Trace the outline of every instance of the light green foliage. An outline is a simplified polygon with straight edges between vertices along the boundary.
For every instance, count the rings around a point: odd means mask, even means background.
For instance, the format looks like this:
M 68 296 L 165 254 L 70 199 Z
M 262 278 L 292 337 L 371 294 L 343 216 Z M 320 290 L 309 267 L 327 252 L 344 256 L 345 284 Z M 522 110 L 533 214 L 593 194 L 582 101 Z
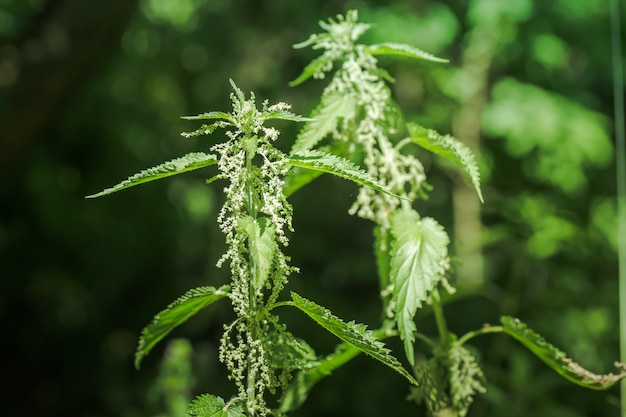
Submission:
M 188 154 L 183 157 L 172 160 L 161 164 L 155 167 L 144 170 L 139 173 L 134 175 L 114 186 L 106 189 L 98 193 L 87 196 L 86 198 L 96 198 L 129 188 L 133 186 L 167 177 L 217 164 L 217 159 L 212 155 L 198 152 Z
M 568 99 L 546 91 L 533 85 L 525 84 L 513 79 L 505 79 L 497 82 L 493 89 L 493 100 L 487 107 L 483 117 L 484 130 L 490 135 L 504 139 L 509 153 L 517 157 L 524 157 L 524 167 L 530 176 L 562 190 L 567 193 L 575 193 L 583 189 L 588 183 L 586 169 L 603 167 L 611 161 L 612 147 L 603 117 L 584 108 L 580 105 Z
M 391 279 L 394 284 L 392 301 L 399 333 L 404 343 L 407 358 L 412 365 L 414 360 L 413 344 L 415 340 L 414 335 L 416 328 L 413 320 L 417 310 L 428 297 L 430 293 L 442 278 L 448 268 L 447 248 L 449 241 L 448 236 L 441 225 L 431 218 L 420 218 L 419 214 L 413 210 L 405 209 L 393 213 L 391 219 L 391 233 L 394 238 L 391 249 Z
M 185 415 L 191 397 L 191 393 L 194 384 L 193 367 L 192 361 L 193 351 L 191 344 L 187 339 L 172 339 L 167 344 L 160 366 L 159 375 L 153 386 L 149 393 L 151 397 L 156 403 L 159 399 L 162 404 L 166 406 L 168 412 L 157 417 L 179 417 Z
M 142 360 L 160 340 L 164 338 L 168 333 L 205 307 L 222 298 L 228 296 L 229 286 L 223 286 L 217 289 L 213 287 L 208 286 L 206 287 L 201 287 L 190 290 L 170 304 L 167 308 L 155 316 L 152 322 L 143 329 L 135 355 L 135 365 L 138 369 Z
M 222 398 L 208 394 L 203 394 L 195 398 L 189 406 L 187 412 L 186 417 L 245 417 L 246 415 L 240 407 L 226 404 Z
M 541 336 L 528 327 L 527 325 L 518 319 L 508 316 L 503 316 L 501 319 L 503 326 L 505 332 L 513 337 L 521 343 L 549 366 L 561 375 L 572 382 L 583 387 L 593 389 L 607 389 L 626 377 L 626 364 L 616 362 L 615 365 L 619 370 L 619 374 L 610 374 L 599 375 L 589 371 L 571 359 L 563 352 L 548 342 Z
M 466 172 L 475 188 L 481 202 L 484 202 L 480 186 L 480 173 L 474 155 L 468 147 L 450 135 L 442 135 L 431 129 L 427 129 L 419 125 L 412 123 L 408 123 L 407 128 L 411 137 L 416 144 L 436 154 L 449 160 Z
M 358 324 L 353 321 L 346 323 L 334 315 L 328 310 L 292 292 L 293 305 L 301 310 L 327 330 L 339 338 L 383 363 L 402 375 L 412 383 L 417 385 L 417 381 L 405 370 L 395 357 L 392 356 L 390 351 L 382 342 L 377 339 L 372 331 L 368 330 L 364 324 Z

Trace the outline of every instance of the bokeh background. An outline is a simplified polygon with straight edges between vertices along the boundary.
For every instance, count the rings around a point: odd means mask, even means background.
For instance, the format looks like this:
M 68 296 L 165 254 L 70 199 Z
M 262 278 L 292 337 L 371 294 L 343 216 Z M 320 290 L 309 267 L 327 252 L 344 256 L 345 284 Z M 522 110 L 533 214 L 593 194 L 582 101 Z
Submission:
M 230 108 L 228 78 L 260 98 L 291 103 L 296 113 L 308 114 L 326 83 L 314 80 L 295 88 L 286 86 L 316 54 L 311 50 L 295 51 L 291 46 L 319 30 L 318 21 L 356 7 L 371 27 L 364 42 L 406 42 L 452 61 L 447 65 L 401 60 L 381 62 L 397 79 L 393 90 L 408 119 L 456 136 L 479 153 L 486 202 L 480 205 L 473 191 L 447 164 L 420 151 L 434 191 L 417 209 L 444 224 L 453 238 L 452 253 L 460 260 L 452 282 L 461 290 L 445 305 L 449 327 L 458 334 L 497 321 L 501 314 L 516 315 L 592 371 L 609 372 L 618 354 L 617 242 L 609 2 L 582 0 L 319 1 L 267 0 L 0 0 L 0 350 L 0 414 L 7 416 L 44 416 L 127 417 L 172 415 L 166 392 L 188 395 L 210 392 L 228 396 L 233 392 L 215 355 L 222 324 L 232 317 L 226 302 L 213 305 L 173 333 L 172 338 L 187 338 L 192 343 L 157 347 L 138 372 L 131 365 L 138 334 L 154 314 L 191 287 L 226 283 L 226 271 L 214 266 L 224 247 L 215 220 L 220 201 L 219 185 L 206 186 L 202 172 L 171 178 L 97 200 L 83 198 L 138 171 L 195 150 L 205 150 L 218 138 L 182 139 L 178 133 L 196 128 L 178 116 Z M 346 214 L 357 188 L 332 178 L 321 178 L 293 196 L 296 232 L 287 251 L 303 272 L 292 280 L 292 288 L 341 315 L 377 326 L 379 306 L 370 224 Z M 496 335 L 476 339 L 474 345 L 488 379 L 488 392 L 477 400 L 469 416 L 618 417 L 618 390 L 587 391 L 563 380 L 512 340 Z M 404 380 L 373 360 L 360 356 L 317 385 L 304 407 L 292 416 L 425 416 L 425 408 L 404 400 L 409 392 Z M 296 334 L 312 339 L 320 354 L 330 352 L 335 341 L 296 313 L 284 317 Z M 279 145 L 287 150 L 297 131 L 285 122 Z M 435 331 L 431 315 L 422 313 L 417 326 L 425 332 Z M 179 354 L 191 361 L 174 363 L 174 371 L 162 360 Z

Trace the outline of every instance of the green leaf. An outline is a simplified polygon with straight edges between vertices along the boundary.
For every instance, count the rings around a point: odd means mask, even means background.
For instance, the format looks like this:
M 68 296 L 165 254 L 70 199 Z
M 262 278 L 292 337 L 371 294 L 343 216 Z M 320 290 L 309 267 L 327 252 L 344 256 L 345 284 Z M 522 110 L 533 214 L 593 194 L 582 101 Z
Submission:
M 210 286 L 205 286 L 190 290 L 170 304 L 167 308 L 156 315 L 150 324 L 143 329 L 135 355 L 135 365 L 138 370 L 142 360 L 160 340 L 164 338 L 168 333 L 194 315 L 203 308 L 222 298 L 227 297 L 230 286 L 223 286 L 217 289 Z
M 284 178 L 283 193 L 285 197 L 288 197 L 307 184 L 319 177 L 323 173 L 320 171 L 314 171 L 307 169 L 295 168 Z
M 308 369 L 312 368 L 318 364 L 317 357 L 312 347 L 303 340 L 295 337 L 290 332 L 281 329 L 272 331 L 266 334 L 263 339 L 264 345 L 268 354 L 271 366 L 278 369 L 285 369 L 290 371 Z
M 326 52 L 308 64 L 300 75 L 293 81 L 289 82 L 289 86 L 293 87 L 301 84 L 305 81 L 312 77 L 316 74 L 322 73 L 323 70 L 332 64 L 333 59 L 328 52 Z
M 621 371 L 617 374 L 612 373 L 600 375 L 591 372 L 569 358 L 565 353 L 546 341 L 543 337 L 532 330 L 524 323 L 518 319 L 508 316 L 504 316 L 500 318 L 505 332 L 513 337 L 521 343 L 555 371 L 570 381 L 576 384 L 589 389 L 601 390 L 609 388 L 626 377 L 626 364 L 616 363 L 615 366 Z
M 311 149 L 327 135 L 335 129 L 340 118 L 345 118 L 351 115 L 355 112 L 356 104 L 356 100 L 352 95 L 334 92 L 323 96 L 321 102 L 313 111 L 311 115 L 313 119 L 305 125 L 299 134 L 290 153 L 295 154 Z
M 414 365 L 413 345 L 415 328 L 414 317 L 417 310 L 428 297 L 430 293 L 445 273 L 445 263 L 447 256 L 447 246 L 449 242 L 449 238 L 443 227 L 430 217 L 421 219 L 418 213 L 411 209 L 400 209 L 391 214 L 391 232 L 393 237 L 391 255 L 391 281 L 394 285 L 392 301 L 395 305 L 395 317 L 401 338 L 404 342 L 405 351 L 410 364 Z
M 313 120 L 313 119 L 298 115 L 287 110 L 278 108 L 274 109 L 273 110 L 271 106 L 268 111 L 264 111 L 261 115 L 261 118 L 263 121 L 272 119 L 279 120 L 283 120 L 299 122 L 308 122 Z
M 416 144 L 430 151 L 451 161 L 458 166 L 466 171 L 472 182 L 481 201 L 484 202 L 480 186 L 480 175 L 474 154 L 466 145 L 449 135 L 443 136 L 431 129 L 427 129 L 417 124 L 412 123 L 408 123 L 407 128 L 411 137 Z
M 141 184 L 152 181 L 186 172 L 206 167 L 217 163 L 217 158 L 213 155 L 197 152 L 199 153 L 191 153 L 184 156 L 161 164 L 155 167 L 144 170 L 139 173 L 132 176 L 118 184 L 112 187 L 95 194 L 87 196 L 86 198 L 94 198 L 99 197 Z
M 285 157 L 282 162 L 289 165 L 328 173 L 346 179 L 350 180 L 362 186 L 367 186 L 379 191 L 395 197 L 399 197 L 381 186 L 375 181 L 364 171 L 348 160 L 334 155 L 318 151 L 303 151 L 303 152 Z
M 255 220 L 249 216 L 239 219 L 238 226 L 244 232 L 248 239 L 250 255 L 255 269 L 254 280 L 257 291 L 261 289 L 265 283 L 271 270 L 274 254 L 276 249 L 275 234 L 275 228 L 266 218 L 262 217 Z
M 190 116 L 182 116 L 181 118 L 185 120 L 196 120 L 217 119 L 222 119 L 230 121 L 232 120 L 232 115 L 228 113 L 217 111 L 213 111 L 211 112 L 203 113 L 198 115 Z
M 295 375 L 288 387 L 284 392 L 278 412 L 285 413 L 296 409 L 303 404 L 313 386 L 323 378 L 332 374 L 332 372 L 363 352 L 361 350 L 349 343 L 343 342 L 337 346 L 334 352 L 327 356 L 316 362 L 315 366 L 309 369 L 304 370 Z M 393 325 L 392 321 L 385 321 L 382 327 L 373 332 L 377 339 L 382 339 L 396 334 L 392 329 Z
M 395 357 L 391 355 L 391 351 L 380 341 L 376 337 L 374 333 L 366 328 L 365 324 L 357 324 L 353 321 L 346 323 L 334 315 L 327 309 L 292 292 L 293 305 L 298 308 L 331 333 L 346 342 L 388 366 L 405 377 L 413 384 L 418 385 L 416 380 L 406 371 Z
M 372 55 L 384 55 L 399 56 L 420 59 L 436 62 L 444 63 L 448 63 L 449 60 L 437 57 L 431 54 L 409 45 L 396 43 L 382 43 L 380 44 L 366 46 L 366 51 Z
M 208 394 L 203 394 L 196 397 L 188 407 L 186 417 L 246 417 L 240 406 L 234 406 L 226 405 L 223 399 L 220 397 Z
M 295 410 L 305 402 L 311 389 L 323 378 L 330 375 L 333 370 L 341 366 L 353 358 L 363 352 L 349 343 L 340 343 L 334 352 L 323 359 L 314 368 L 302 371 L 296 374 L 290 382 L 289 386 L 284 392 L 278 412 L 285 413 Z

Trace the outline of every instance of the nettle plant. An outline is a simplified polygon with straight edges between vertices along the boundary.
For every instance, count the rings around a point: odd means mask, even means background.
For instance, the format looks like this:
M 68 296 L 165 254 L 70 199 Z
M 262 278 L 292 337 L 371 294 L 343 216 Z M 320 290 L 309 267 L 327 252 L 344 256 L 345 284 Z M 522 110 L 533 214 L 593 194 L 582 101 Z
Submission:
M 425 403 L 432 416 L 465 416 L 475 396 L 485 390 L 483 371 L 465 343 L 479 335 L 502 332 L 515 338 L 556 371 L 577 384 L 594 389 L 608 388 L 626 376 L 624 364 L 617 364 L 620 374 L 593 375 L 514 317 L 501 317 L 499 325 L 488 325 L 457 337 L 446 326 L 440 291 L 454 292 L 447 278 L 450 270 L 449 238 L 444 228 L 434 219 L 421 216 L 412 206 L 429 191 L 422 163 L 406 149 L 415 144 L 451 161 L 466 172 L 482 202 L 478 167 L 470 150 L 455 138 L 404 120 L 388 85 L 394 79 L 376 63 L 380 55 L 448 62 L 408 45 L 389 43 L 365 46 L 356 42 L 370 25 L 359 23 L 356 10 L 319 24 L 326 32 L 313 35 L 295 48 L 311 47 L 323 51 L 291 84 L 295 86 L 311 78 L 332 77 L 310 119 L 292 113 L 286 103 L 256 105 L 254 93 L 247 98 L 232 80 L 232 112 L 209 112 L 183 119 L 207 121 L 196 130 L 182 135 L 191 138 L 225 129 L 225 140 L 210 147 L 209 153 L 195 152 L 141 172 L 89 198 L 106 195 L 135 185 L 215 165 L 218 172 L 206 182 L 225 181 L 225 202 L 216 218 L 228 247 L 216 265 L 230 265 L 230 284 L 219 287 L 206 286 L 190 290 L 159 313 L 141 334 L 135 357 L 136 367 L 162 338 L 203 308 L 221 299 L 230 300 L 236 319 L 225 325 L 219 348 L 219 360 L 226 366 L 237 393 L 228 400 L 209 394 L 200 395 L 188 406 L 187 416 L 282 416 L 302 405 L 313 385 L 363 351 L 405 377 L 414 391 L 412 397 Z M 288 197 L 324 172 L 355 182 L 361 187 L 350 213 L 372 221 L 381 298 L 382 321 L 376 330 L 368 330 L 364 324 L 343 321 L 327 309 L 291 291 L 289 299 L 281 298 L 291 274 L 299 272 L 282 250 L 288 245 L 293 213 Z M 333 353 L 319 357 L 307 343 L 291 334 L 275 313 L 277 307 L 292 307 L 301 311 L 341 340 Z M 288 155 L 273 145 L 280 132 L 266 124 L 274 119 L 305 123 Z M 434 337 L 419 332 L 413 319 L 420 308 L 432 308 L 439 334 Z M 411 372 L 384 345 L 381 339 L 400 336 Z M 429 359 L 416 360 L 416 343 L 419 339 L 429 350 L 418 355 Z M 357 160 L 364 170 L 350 160 Z

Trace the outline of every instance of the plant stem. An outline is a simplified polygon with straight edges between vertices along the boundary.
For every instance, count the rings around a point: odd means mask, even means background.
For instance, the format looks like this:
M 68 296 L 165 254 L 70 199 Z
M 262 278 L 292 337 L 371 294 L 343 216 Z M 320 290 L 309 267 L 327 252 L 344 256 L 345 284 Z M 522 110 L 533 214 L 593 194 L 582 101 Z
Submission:
M 441 341 L 441 345 L 444 350 L 448 349 L 450 342 L 450 337 L 446 322 L 438 289 L 435 288 L 432 293 L 432 307 Z
M 257 267 L 254 256 L 249 256 L 249 263 L 250 277 L 248 285 L 249 310 L 247 320 L 250 320 L 250 336 L 253 341 L 257 341 L 259 338 L 258 323 L 257 319 L 258 315 L 257 294 L 257 290 L 256 286 L 257 280 Z M 251 417 L 255 416 L 256 402 L 256 372 L 254 368 L 254 359 L 251 355 L 248 357 L 247 374 L 247 390 L 246 409 Z M 250 150 L 246 148 L 246 182 L 247 200 L 246 204 L 249 215 L 256 221 L 258 212 L 254 195 L 253 187 L 251 183 L 251 179 L 254 174 L 252 160 L 252 156 Z
M 485 326 L 483 328 L 469 332 L 464 335 L 458 340 L 458 345 L 462 345 L 471 339 L 477 336 L 490 333 L 499 333 L 504 331 L 504 328 L 501 326 Z

